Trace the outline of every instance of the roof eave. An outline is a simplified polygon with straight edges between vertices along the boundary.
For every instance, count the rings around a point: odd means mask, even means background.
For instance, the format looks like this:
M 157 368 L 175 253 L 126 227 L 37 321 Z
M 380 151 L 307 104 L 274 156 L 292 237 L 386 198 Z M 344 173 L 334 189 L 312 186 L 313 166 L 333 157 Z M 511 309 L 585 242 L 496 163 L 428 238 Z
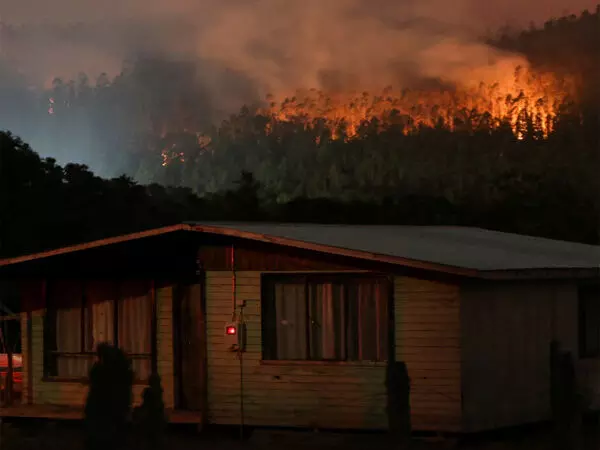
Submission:
M 158 228 L 140 232 L 127 234 L 109 238 L 69 246 L 47 251 L 16 257 L 4 259 L 0 259 L 0 267 L 42 259 L 53 256 L 57 256 L 74 252 L 91 249 L 124 242 L 151 237 L 178 231 L 190 231 L 190 226 L 186 224 L 180 224 L 171 226 Z
M 234 237 L 302 249 L 359 259 L 430 271 L 442 272 L 448 274 L 470 277 L 479 277 L 479 271 L 475 269 L 471 269 L 452 266 L 381 254 L 314 243 L 287 238 L 246 231 L 230 228 L 218 227 L 207 225 L 192 225 L 194 231 L 224 235 Z
M 56 256 L 149 237 L 180 231 L 191 231 L 208 233 L 308 250 L 351 258 L 428 271 L 441 272 L 449 275 L 490 280 L 503 280 L 562 279 L 587 279 L 600 278 L 600 268 L 551 268 L 543 269 L 527 268 L 515 270 L 482 270 L 446 265 L 437 263 L 344 248 L 252 232 L 232 228 L 215 226 L 183 223 L 181 224 L 113 237 L 34 254 L 0 260 L 0 267 Z
M 600 279 L 600 268 L 586 267 L 580 268 L 535 268 L 508 270 L 484 270 L 479 272 L 479 278 L 490 280 L 563 280 L 576 279 L 583 280 Z

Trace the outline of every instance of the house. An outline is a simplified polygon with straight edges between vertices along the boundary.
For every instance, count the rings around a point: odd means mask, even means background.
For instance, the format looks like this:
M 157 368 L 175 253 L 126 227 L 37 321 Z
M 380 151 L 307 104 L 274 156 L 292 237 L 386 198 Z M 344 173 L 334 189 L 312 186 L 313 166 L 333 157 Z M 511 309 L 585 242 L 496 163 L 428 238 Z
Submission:
M 23 364 L 22 406 L 5 409 L 2 414 L 49 416 L 59 411 L 80 411 L 86 396 L 86 376 L 94 357 L 94 344 L 104 341 L 116 342 L 129 353 L 136 376 L 135 397 L 137 401 L 151 371 L 160 374 L 170 418 L 208 423 L 331 428 L 386 429 L 386 368 L 389 361 L 405 361 L 411 381 L 411 418 L 414 429 L 447 432 L 473 432 L 541 421 L 550 418 L 550 342 L 554 340 L 576 357 L 593 399 L 595 375 L 600 373 L 600 247 L 469 228 L 447 227 L 362 226 L 295 224 L 187 223 L 0 261 L 0 277 L 21 285 L 21 325 Z

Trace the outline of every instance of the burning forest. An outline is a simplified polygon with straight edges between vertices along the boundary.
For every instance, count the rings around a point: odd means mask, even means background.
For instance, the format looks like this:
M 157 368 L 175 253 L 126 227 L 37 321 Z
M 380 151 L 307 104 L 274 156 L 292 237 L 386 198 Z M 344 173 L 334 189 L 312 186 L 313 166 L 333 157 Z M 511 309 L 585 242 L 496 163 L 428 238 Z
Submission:
M 134 26 L 115 28 L 109 42 L 87 35 L 84 47 L 77 38 L 88 29 L 83 25 L 46 37 L 50 25 L 34 34 L 26 27 L 0 27 L 0 123 L 43 155 L 36 170 L 46 195 L 32 208 L 27 183 L 21 183 L 25 197 L 14 206 L 25 205 L 38 217 L 55 217 L 54 209 L 84 210 L 93 223 L 130 214 L 137 228 L 174 217 L 195 220 L 202 216 L 215 220 L 261 219 L 426 224 L 461 224 L 585 242 L 599 242 L 600 219 L 600 126 L 600 10 L 550 20 L 528 29 L 505 30 L 485 40 L 455 24 L 440 23 L 446 2 L 422 14 L 393 15 L 391 11 L 368 11 L 355 0 L 340 0 L 320 6 L 313 0 L 284 11 L 272 0 L 257 0 L 216 16 L 204 15 L 201 35 L 152 28 L 153 40 Z M 101 43 L 106 51 L 125 40 L 135 50 L 139 36 L 152 47 L 118 56 L 132 56 L 117 72 L 73 76 L 72 65 L 80 62 L 84 73 L 87 54 L 94 58 Z M 42 36 L 56 45 L 64 34 L 77 51 L 72 59 L 66 46 L 61 58 L 28 59 L 27 43 Z M 66 240 L 87 227 L 65 223 Z M 191 54 L 170 44 L 182 38 L 193 46 Z M 25 74 L 33 67 L 44 83 L 36 85 Z M 47 191 L 44 177 L 50 177 L 56 189 Z M 147 206 L 149 213 L 135 214 L 137 204 Z M 16 184 L 28 178 L 15 170 Z M 61 204 L 65 188 L 73 198 Z M 158 42 L 165 45 L 162 53 L 151 46 Z M 388 0 L 376 0 L 377 5 L 392 5 Z M 29 229 L 15 222 L 14 231 Z M 279 20 L 265 20 L 272 12 Z M 65 211 L 65 221 L 76 220 Z
M 572 80 L 559 78 L 550 73 L 536 73 L 525 68 L 516 68 L 512 81 L 510 74 L 491 84 L 479 83 L 474 87 L 439 87 L 427 89 L 407 89 L 399 91 L 389 87 L 374 95 L 368 92 L 356 93 L 336 93 L 332 94 L 314 89 L 297 92 L 294 96 L 277 102 L 272 96 L 268 98 L 269 106 L 258 111 L 272 119 L 269 128 L 280 122 L 302 123 L 307 127 L 314 127 L 323 122 L 336 135 L 340 129 L 347 138 L 355 137 L 361 124 L 376 119 L 380 127 L 401 126 L 405 133 L 414 133 L 425 127 L 443 127 L 453 131 L 459 130 L 472 131 L 499 128 L 506 123 L 519 139 L 523 139 L 528 126 L 539 138 L 547 138 L 554 128 L 554 123 L 561 108 L 574 98 L 575 91 Z
M 320 29 L 314 37 L 300 25 L 323 21 L 323 15 L 313 16 L 303 9 L 294 33 L 283 30 L 279 42 L 259 27 L 240 25 L 238 41 L 222 35 L 233 16 L 226 16 L 202 36 L 215 47 L 200 46 L 200 58 L 134 57 L 117 76 L 102 74 L 94 81 L 86 75 L 55 80 L 43 89 L 16 88 L 3 90 L 0 117 L 7 128 L 24 137 L 36 149 L 63 162 L 82 162 L 105 177 L 126 173 L 141 182 L 189 187 L 201 195 L 229 187 L 242 170 L 250 172 L 280 200 L 299 196 L 360 197 L 373 188 L 387 196 L 399 190 L 440 192 L 455 199 L 467 194 L 473 183 L 470 164 L 478 163 L 486 176 L 498 177 L 518 159 L 519 171 L 539 170 L 543 161 L 559 165 L 565 141 L 589 154 L 597 137 L 596 127 L 600 98 L 595 81 L 600 70 L 599 11 L 547 21 L 542 27 L 504 33 L 486 42 L 447 26 L 440 31 L 426 21 L 392 26 L 374 12 L 367 21 L 350 15 L 330 30 Z M 19 29 L 3 30 L 5 36 L 18 43 Z M 1 69 L 16 80 L 20 75 L 6 64 Z M 244 7 L 236 17 L 250 17 L 251 11 Z M 246 55 L 241 41 L 255 44 Z M 418 44 L 418 48 L 403 48 L 404 42 Z M 363 30 L 361 40 L 349 31 Z M 451 168 L 462 175 L 444 173 Z M 68 32 L 81 32 L 82 26 Z M 305 42 L 316 44 L 311 50 Z

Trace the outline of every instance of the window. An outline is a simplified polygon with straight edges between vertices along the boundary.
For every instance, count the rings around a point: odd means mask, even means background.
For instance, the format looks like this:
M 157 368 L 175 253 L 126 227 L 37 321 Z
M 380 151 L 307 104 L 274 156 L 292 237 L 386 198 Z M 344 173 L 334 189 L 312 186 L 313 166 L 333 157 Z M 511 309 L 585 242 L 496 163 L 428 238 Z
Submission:
M 600 286 L 595 286 L 584 286 L 579 289 L 579 336 L 580 358 L 600 357 Z
M 389 283 L 385 278 L 371 278 L 344 275 L 331 277 L 311 276 L 299 276 L 287 277 L 265 276 L 263 282 L 263 359 L 268 360 L 372 361 L 386 361 L 388 356 L 388 317 Z
M 97 345 L 102 342 L 115 343 L 130 356 L 136 379 L 142 381 L 148 379 L 151 369 L 151 356 L 152 302 L 150 284 L 143 282 L 129 282 L 123 283 L 94 281 L 90 282 L 74 281 L 57 281 L 48 286 L 48 305 L 44 329 L 45 357 L 45 371 L 47 375 L 65 378 L 86 378 L 93 363 Z

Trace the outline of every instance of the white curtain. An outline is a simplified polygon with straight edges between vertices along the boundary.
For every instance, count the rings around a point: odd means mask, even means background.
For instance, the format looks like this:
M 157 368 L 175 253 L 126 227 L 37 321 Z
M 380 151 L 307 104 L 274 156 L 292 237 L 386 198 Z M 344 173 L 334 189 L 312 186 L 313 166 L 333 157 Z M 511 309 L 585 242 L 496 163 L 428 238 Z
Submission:
M 286 284 L 288 283 L 278 283 L 274 285 L 275 295 L 275 308 L 277 355 L 277 359 L 286 360 L 300 360 L 307 359 L 307 347 L 306 296 L 305 287 L 304 283 Z
M 151 331 L 152 307 L 149 286 L 145 283 L 131 283 L 122 283 L 118 312 L 118 339 L 120 348 L 132 356 L 132 366 L 137 380 L 147 380 L 151 372 Z
M 344 359 L 343 348 L 342 342 L 345 340 L 344 317 L 344 313 L 343 286 L 339 284 L 327 283 L 317 283 L 311 285 L 310 294 L 310 315 L 311 325 L 310 329 L 311 341 L 311 359 L 322 360 L 339 360 Z
M 52 351 L 55 358 L 57 376 L 68 378 L 86 378 L 94 360 L 97 347 L 100 343 L 115 343 L 115 305 L 117 305 L 117 345 L 131 356 L 133 369 L 138 380 L 143 381 L 148 379 L 151 371 L 151 331 L 152 309 L 149 284 L 144 282 L 127 282 L 118 284 L 114 282 L 93 281 L 83 284 L 76 282 L 60 283 L 54 291 L 51 305 L 53 315 L 56 319 L 55 328 L 56 344 Z
M 78 355 L 81 351 L 81 307 L 73 307 L 60 309 L 56 311 L 56 350 L 57 354 L 56 359 L 56 375 L 60 377 L 71 378 L 83 378 L 87 377 L 90 366 L 90 358 Z
M 388 337 L 388 292 L 385 280 L 352 279 L 347 281 L 313 281 L 277 282 L 273 284 L 276 329 L 277 359 L 286 360 L 320 360 L 383 361 L 387 360 Z
M 114 325 L 113 302 L 115 293 L 114 284 L 101 282 L 82 283 L 71 281 L 58 283 L 52 303 L 56 320 L 56 327 L 55 331 L 56 339 L 56 373 L 57 377 L 74 378 L 86 378 L 94 360 L 94 353 L 98 344 L 104 342 L 112 343 L 114 339 Z
M 117 294 L 116 285 L 110 282 L 100 282 L 96 281 L 85 284 L 86 298 L 85 319 L 85 352 L 95 352 L 99 343 L 114 343 L 114 303 Z

